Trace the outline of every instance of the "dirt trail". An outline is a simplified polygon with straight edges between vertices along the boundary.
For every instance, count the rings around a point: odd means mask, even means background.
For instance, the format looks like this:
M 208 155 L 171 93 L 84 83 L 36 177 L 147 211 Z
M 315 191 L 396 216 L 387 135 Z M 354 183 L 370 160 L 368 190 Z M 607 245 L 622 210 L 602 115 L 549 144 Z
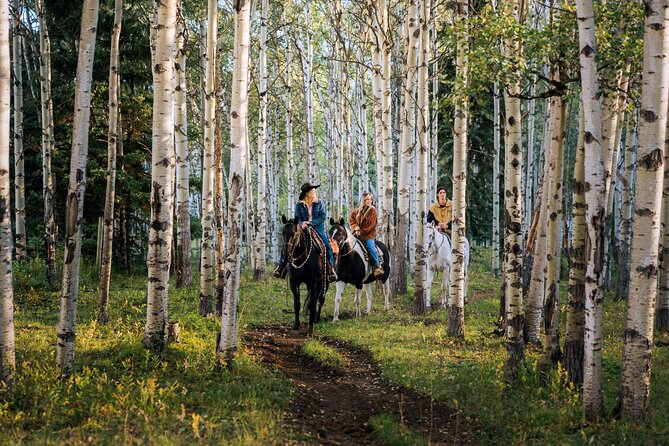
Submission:
M 317 444 L 322 445 L 377 445 L 382 443 L 368 423 L 371 416 L 381 413 L 391 413 L 414 431 L 429 439 L 431 445 L 459 445 L 472 443 L 466 431 L 462 432 L 453 413 L 449 408 L 411 390 L 394 386 L 382 377 L 379 367 L 373 362 L 369 353 L 347 347 L 334 341 L 323 341 L 336 349 L 345 356 L 347 363 L 346 371 L 340 372 L 322 368 L 301 353 L 301 347 L 306 341 L 304 335 L 294 333 L 288 326 L 271 325 L 256 327 L 246 332 L 245 339 L 247 347 L 258 356 L 266 367 L 278 371 L 293 381 L 296 390 L 285 413 L 284 421 L 299 435 L 295 445 Z

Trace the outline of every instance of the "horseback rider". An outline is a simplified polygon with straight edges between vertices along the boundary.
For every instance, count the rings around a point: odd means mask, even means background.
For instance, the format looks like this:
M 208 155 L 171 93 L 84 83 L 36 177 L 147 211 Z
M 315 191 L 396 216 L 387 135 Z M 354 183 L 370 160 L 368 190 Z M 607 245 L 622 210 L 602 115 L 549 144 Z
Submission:
M 350 216 L 349 221 L 354 235 L 364 242 L 367 250 L 374 263 L 374 276 L 377 277 L 383 275 L 383 270 L 380 266 L 378 254 L 375 241 L 377 223 L 378 221 L 377 212 L 373 204 L 373 195 L 369 192 L 365 192 L 362 196 L 361 201 L 358 207 L 354 209 Z
M 452 218 L 452 202 L 447 197 L 446 187 L 439 187 L 437 190 L 437 200 L 431 206 L 427 215 L 427 222 L 434 224 L 437 230 L 450 236 L 451 234 Z
M 316 189 L 321 185 L 313 185 L 308 182 L 302 185 L 299 200 L 296 204 L 295 209 L 295 214 L 299 226 L 304 230 L 310 226 L 316 231 L 322 240 L 328 257 L 327 268 L 328 282 L 333 282 L 337 280 L 337 276 L 334 270 L 334 258 L 331 246 L 328 238 L 325 232 L 324 225 L 326 218 L 326 213 L 324 203 L 317 198 Z M 274 277 L 281 278 L 285 277 L 288 259 L 284 257 L 273 273 Z

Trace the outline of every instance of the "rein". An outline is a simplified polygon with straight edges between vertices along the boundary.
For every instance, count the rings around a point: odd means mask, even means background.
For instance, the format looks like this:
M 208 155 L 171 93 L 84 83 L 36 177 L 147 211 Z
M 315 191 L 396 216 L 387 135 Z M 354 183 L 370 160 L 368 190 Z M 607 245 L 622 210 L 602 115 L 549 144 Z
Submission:
M 438 231 L 433 228 L 430 230 L 434 231 L 434 234 L 431 242 L 428 244 L 427 249 L 428 254 L 431 250 L 431 249 L 434 244 L 436 237 Z M 441 248 L 445 242 L 445 239 L 448 237 L 444 234 L 442 234 L 443 238 L 439 246 L 436 247 L 435 252 L 438 252 Z
M 349 251 L 344 254 L 336 254 L 340 257 L 345 257 L 349 255 L 354 252 L 355 248 L 359 243 L 359 239 L 357 237 L 353 237 L 355 238 L 355 244 L 351 247 L 349 247 Z M 347 234 L 347 240 L 346 238 L 345 243 L 348 239 L 348 232 Z M 351 245 L 349 244 L 347 243 L 347 245 Z M 345 228 L 344 231 L 346 231 Z M 337 244 L 339 244 L 338 241 Z
M 296 269 L 301 269 L 306 263 L 310 257 L 313 246 L 313 239 L 310 233 L 307 232 L 309 239 L 309 247 L 307 251 L 306 250 L 306 256 L 303 262 L 299 266 L 294 263 L 303 256 L 305 253 L 300 254 L 296 257 L 294 256 L 296 248 L 300 246 L 299 239 L 301 231 L 297 231 L 299 232 L 294 236 L 291 239 L 286 245 L 291 247 L 291 249 L 287 251 L 287 257 L 290 264 Z M 293 243 L 294 238 L 298 237 L 297 243 Z

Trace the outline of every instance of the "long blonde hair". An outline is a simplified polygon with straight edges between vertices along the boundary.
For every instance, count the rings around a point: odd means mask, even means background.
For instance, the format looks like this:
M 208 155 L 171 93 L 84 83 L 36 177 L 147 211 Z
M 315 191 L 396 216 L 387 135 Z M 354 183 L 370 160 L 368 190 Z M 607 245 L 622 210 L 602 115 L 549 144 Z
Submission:
M 363 192 L 363 193 L 361 197 L 360 202 L 356 210 L 358 221 L 361 221 L 369 210 L 370 209 L 374 207 L 374 197 L 372 193 L 370 192 Z M 365 207 L 365 200 L 368 196 L 372 197 L 372 203 L 366 210 Z

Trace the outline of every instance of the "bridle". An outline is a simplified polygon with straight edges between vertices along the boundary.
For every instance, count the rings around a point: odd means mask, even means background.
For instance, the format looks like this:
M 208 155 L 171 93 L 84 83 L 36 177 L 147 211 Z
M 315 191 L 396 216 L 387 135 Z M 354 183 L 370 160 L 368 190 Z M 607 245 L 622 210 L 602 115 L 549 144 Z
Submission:
M 428 243 L 426 252 L 429 254 L 435 242 L 436 236 L 438 231 L 433 227 L 428 227 L 428 230 L 432 230 L 434 232 L 432 238 L 432 240 Z M 440 244 L 436 247 L 435 252 L 438 252 L 441 248 L 445 242 L 445 240 L 447 236 L 442 234 L 443 238 Z
M 294 256 L 296 248 L 300 246 L 300 236 L 303 231 L 297 225 L 297 230 L 288 242 L 284 243 L 284 247 L 288 247 L 291 249 L 286 250 L 287 260 L 295 269 L 299 269 L 303 267 L 306 263 L 310 257 L 313 246 L 313 240 L 311 235 L 307 229 L 307 235 L 309 239 L 309 248 L 304 253 L 300 254 L 296 257 Z M 303 256 L 306 252 L 306 256 L 303 262 L 298 266 L 295 262 Z
M 349 255 L 354 252 L 355 248 L 359 242 L 359 239 L 356 237 L 354 237 L 355 241 L 354 245 L 351 248 L 349 245 L 349 251 L 344 254 L 338 254 L 339 257 L 345 257 Z M 344 243 L 346 243 L 348 239 L 348 232 L 344 227 L 340 225 L 335 225 L 338 227 L 342 227 L 347 236 L 345 240 L 344 239 Z M 336 243 L 339 245 L 339 242 Z M 336 230 L 339 231 L 339 229 Z

